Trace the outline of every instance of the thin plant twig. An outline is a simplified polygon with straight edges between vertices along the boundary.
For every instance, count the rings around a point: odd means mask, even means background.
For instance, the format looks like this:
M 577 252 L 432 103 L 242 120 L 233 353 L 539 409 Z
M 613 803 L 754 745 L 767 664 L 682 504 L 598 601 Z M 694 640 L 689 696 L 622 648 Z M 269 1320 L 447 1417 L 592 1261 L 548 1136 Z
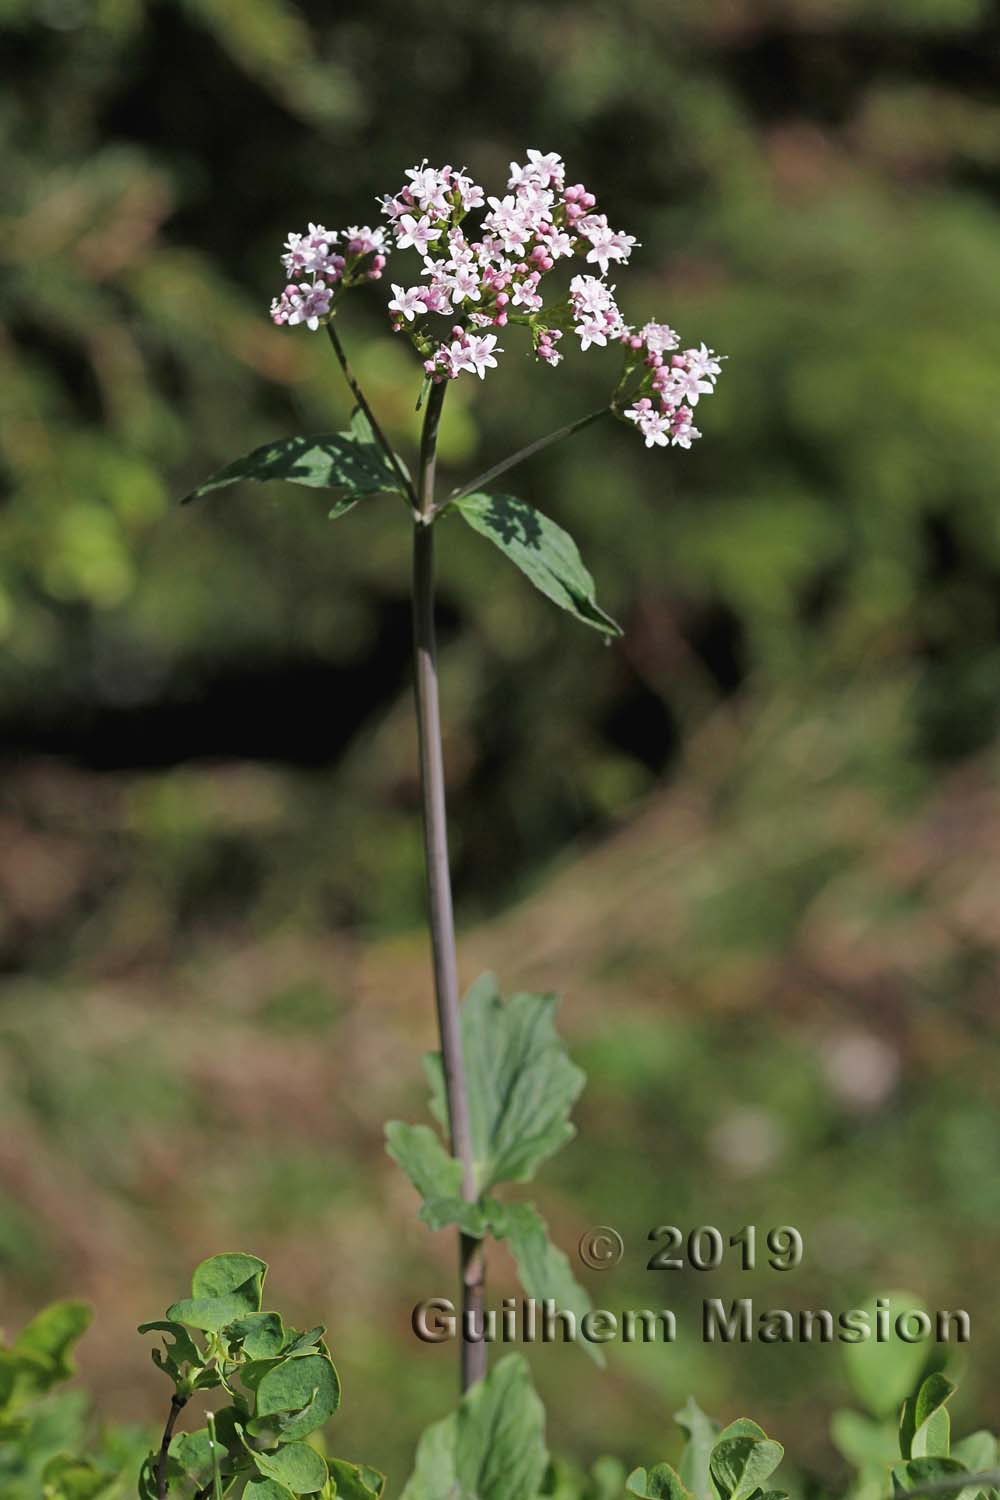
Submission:
M 452 1152 L 462 1166 L 462 1197 L 471 1203 L 477 1199 L 467 1086 L 462 1052 L 455 934 L 447 838 L 446 804 L 434 617 L 434 544 L 433 527 L 437 434 L 446 386 L 434 385 L 428 397 L 421 443 L 419 475 L 419 514 L 414 523 L 413 584 L 413 617 L 416 694 L 425 854 L 436 1001 Z M 467 1334 L 470 1321 L 481 1325 L 484 1294 L 484 1262 L 481 1242 L 464 1234 L 460 1236 L 460 1266 L 462 1286 L 463 1335 Z M 461 1382 L 464 1391 L 486 1374 L 486 1344 L 463 1337 L 461 1344 Z
M 476 476 L 470 481 L 454 490 L 441 505 L 442 509 L 456 500 L 474 492 L 511 468 L 549 446 L 570 436 L 612 411 L 609 406 L 590 413 L 558 429 L 522 448 Z
M 156 1468 L 157 1500 L 166 1500 L 168 1477 L 167 1469 L 169 1450 L 176 1422 L 181 1411 L 187 1403 L 187 1398 L 176 1393 L 171 1398 L 170 1408 L 161 1440 Z
M 373 435 L 400 478 L 405 493 L 416 510 L 418 506 L 418 499 L 412 483 L 406 474 L 397 456 L 385 436 L 356 378 L 331 317 L 326 324 L 326 330 L 346 381 L 358 405 L 370 424 Z

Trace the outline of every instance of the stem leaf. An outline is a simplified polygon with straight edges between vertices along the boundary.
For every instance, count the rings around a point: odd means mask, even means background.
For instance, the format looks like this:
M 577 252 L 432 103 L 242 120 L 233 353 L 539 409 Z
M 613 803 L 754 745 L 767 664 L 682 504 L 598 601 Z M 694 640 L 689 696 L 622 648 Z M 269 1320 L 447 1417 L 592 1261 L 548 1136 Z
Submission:
M 506 495 L 478 492 L 457 498 L 446 509 L 458 511 L 472 528 L 488 539 L 514 563 L 544 595 L 581 621 L 609 638 L 621 636 L 621 627 L 597 605 L 594 580 L 583 563 L 575 542 L 570 535 L 549 518 L 525 501 Z
M 258 482 L 285 481 L 309 487 L 346 491 L 331 512 L 332 517 L 341 514 L 362 498 L 379 493 L 403 493 L 403 482 L 374 438 L 363 413 L 357 412 L 352 420 L 352 428 L 349 432 L 294 436 L 262 445 L 218 471 L 184 498 L 184 505 L 217 489 L 245 481 Z
M 484 975 L 471 987 L 462 1005 L 461 1032 L 469 1101 L 473 1155 L 478 1189 L 482 1193 L 499 1181 L 530 1181 L 539 1165 L 571 1139 L 575 1132 L 569 1120 L 570 1111 L 585 1082 L 585 1074 L 573 1064 L 554 1026 L 556 996 L 520 993 L 503 1002 L 493 975 Z M 448 1117 L 440 1054 L 431 1054 L 426 1061 L 432 1090 L 431 1109 L 444 1127 Z

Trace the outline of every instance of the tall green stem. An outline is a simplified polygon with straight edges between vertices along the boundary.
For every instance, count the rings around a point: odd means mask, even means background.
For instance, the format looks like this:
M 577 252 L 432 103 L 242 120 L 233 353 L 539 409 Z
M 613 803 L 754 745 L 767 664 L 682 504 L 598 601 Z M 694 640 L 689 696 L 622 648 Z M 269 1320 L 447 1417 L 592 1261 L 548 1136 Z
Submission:
M 425 855 L 436 1001 L 452 1152 L 462 1165 L 462 1198 L 469 1202 L 477 1200 L 468 1099 L 461 1040 L 456 948 L 447 836 L 446 803 L 435 634 L 433 513 L 438 426 L 446 388 L 444 382 L 431 388 L 422 433 L 417 493 L 419 512 L 414 524 L 413 579 L 413 618 L 416 693 Z M 485 1268 L 481 1241 L 460 1234 L 460 1264 L 464 1331 L 470 1323 L 482 1331 Z M 463 1336 L 460 1346 L 463 1391 L 486 1374 L 486 1342 L 471 1342 Z

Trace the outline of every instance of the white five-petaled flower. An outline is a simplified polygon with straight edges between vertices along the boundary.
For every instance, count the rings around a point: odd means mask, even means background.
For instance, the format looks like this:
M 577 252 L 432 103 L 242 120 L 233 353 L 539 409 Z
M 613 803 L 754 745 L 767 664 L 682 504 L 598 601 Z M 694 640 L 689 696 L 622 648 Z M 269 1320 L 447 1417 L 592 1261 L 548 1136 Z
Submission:
M 450 345 L 456 368 L 476 374 L 481 380 L 485 377 L 486 368 L 497 368 L 497 361 L 493 353 L 497 345 L 496 335 L 489 334 L 483 336 L 469 335 L 463 344 L 457 342 Z
M 392 284 L 393 298 L 389 301 L 388 306 L 391 310 L 395 311 L 408 321 L 412 322 L 417 314 L 425 314 L 428 310 L 427 304 L 424 298 L 424 289 L 420 287 L 405 289 L 400 285 Z
M 440 237 L 441 230 L 433 228 L 429 216 L 424 215 L 417 219 L 411 214 L 404 212 L 399 221 L 401 232 L 397 238 L 397 249 L 404 249 L 412 246 L 418 250 L 421 254 L 425 253 L 429 244 Z

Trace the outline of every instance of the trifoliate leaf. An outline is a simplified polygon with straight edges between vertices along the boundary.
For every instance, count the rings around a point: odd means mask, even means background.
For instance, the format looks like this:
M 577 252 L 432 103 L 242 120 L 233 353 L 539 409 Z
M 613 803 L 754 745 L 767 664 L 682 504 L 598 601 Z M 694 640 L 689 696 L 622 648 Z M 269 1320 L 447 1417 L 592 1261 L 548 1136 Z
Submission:
M 585 1081 L 585 1075 L 571 1061 L 554 1027 L 555 996 L 518 993 L 504 1004 L 492 975 L 485 975 L 472 986 L 462 1006 L 461 1030 L 469 1103 L 473 1155 L 478 1189 L 481 1193 L 499 1181 L 527 1181 L 541 1163 L 571 1139 L 575 1131 L 569 1120 L 569 1112 Z M 444 1126 L 447 1114 L 440 1055 L 432 1054 L 427 1061 L 432 1090 L 432 1110 Z
M 472 528 L 493 542 L 529 579 L 548 598 L 583 622 L 609 637 L 621 636 L 622 631 L 619 625 L 597 605 L 594 580 L 583 563 L 573 538 L 548 517 L 523 500 L 508 495 L 476 493 L 456 499 L 452 505 Z

